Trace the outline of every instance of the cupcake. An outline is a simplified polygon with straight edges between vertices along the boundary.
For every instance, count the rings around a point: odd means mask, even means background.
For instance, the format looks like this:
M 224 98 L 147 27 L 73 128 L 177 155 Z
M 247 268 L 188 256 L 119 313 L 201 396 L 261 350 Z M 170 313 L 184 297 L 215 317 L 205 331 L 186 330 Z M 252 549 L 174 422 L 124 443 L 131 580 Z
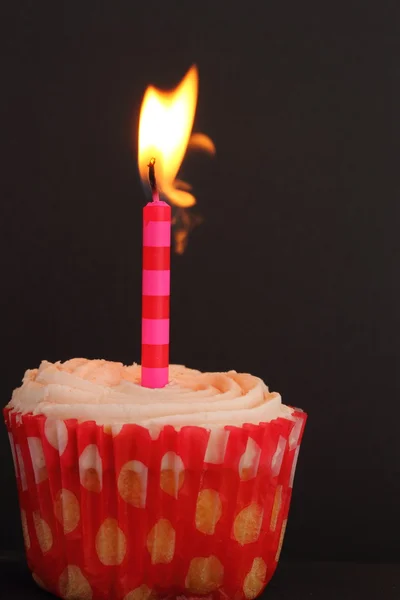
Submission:
M 99 360 L 74 359 L 63 363 L 42 362 L 39 369 L 26 371 L 22 386 L 16 390 L 4 412 L 16 473 L 27 562 L 38 585 L 62 598 L 78 600 L 143 600 L 159 598 L 227 598 L 237 600 L 257 598 L 275 571 L 284 537 L 297 459 L 306 416 L 303 411 L 283 405 L 279 394 L 271 393 L 260 378 L 232 371 L 225 373 L 204 373 L 179 366 L 170 366 L 170 382 L 163 390 L 140 387 L 140 367 Z

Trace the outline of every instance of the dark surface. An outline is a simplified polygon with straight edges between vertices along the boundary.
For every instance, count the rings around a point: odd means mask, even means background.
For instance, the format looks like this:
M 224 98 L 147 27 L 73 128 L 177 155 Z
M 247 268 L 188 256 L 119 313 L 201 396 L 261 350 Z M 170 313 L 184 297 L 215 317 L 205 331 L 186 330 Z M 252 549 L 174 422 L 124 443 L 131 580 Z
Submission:
M 400 596 L 400 565 L 336 563 L 312 562 L 302 563 L 292 562 L 281 564 L 261 598 L 268 600 L 397 600 Z M 5 600 L 11 598 L 18 600 L 36 600 L 50 598 L 49 594 L 40 590 L 32 580 L 30 574 L 22 561 L 4 561 L 0 562 L 0 598 Z
M 171 360 L 204 370 L 234 369 L 258 374 L 289 403 L 310 413 L 300 457 L 284 554 L 288 558 L 393 562 L 400 559 L 398 501 L 400 494 L 399 428 L 400 410 L 399 146 L 400 142 L 400 5 L 399 0 L 328 2 L 150 1 L 109 2 L 2 0 L 0 11 L 1 108 L 0 249 L 1 296 L 0 323 L 3 362 L 0 383 L 0 404 L 5 404 L 27 368 L 37 366 L 42 359 L 61 360 L 76 356 L 101 357 L 129 363 L 140 360 L 141 212 L 145 197 L 136 169 L 137 119 L 146 85 L 173 87 L 194 61 L 200 69 L 200 96 L 194 130 L 209 134 L 217 145 L 215 160 L 196 154 L 186 160 L 180 176 L 193 184 L 204 223 L 194 231 L 185 254 L 172 260 Z M 0 548 L 17 552 L 23 548 L 7 433 L 0 426 L 0 453 L 4 460 L 2 476 Z M 332 572 L 326 586 L 339 585 Z

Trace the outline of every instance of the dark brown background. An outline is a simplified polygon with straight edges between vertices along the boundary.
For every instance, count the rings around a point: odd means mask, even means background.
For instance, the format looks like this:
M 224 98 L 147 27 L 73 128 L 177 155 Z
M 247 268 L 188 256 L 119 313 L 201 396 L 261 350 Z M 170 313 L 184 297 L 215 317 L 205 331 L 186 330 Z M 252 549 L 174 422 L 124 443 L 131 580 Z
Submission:
M 0 392 L 5 405 L 27 367 L 36 367 L 41 359 L 62 360 L 76 356 L 99 357 L 130 362 L 140 359 L 141 212 L 144 199 L 131 142 L 144 89 L 150 83 L 171 88 L 194 61 L 200 68 L 200 97 L 195 129 L 212 135 L 218 153 L 214 161 L 197 154 L 186 161 L 182 175 L 192 182 L 205 223 L 193 233 L 186 255 L 173 259 L 172 294 L 172 361 L 207 370 L 237 369 L 258 374 L 289 403 L 303 407 L 310 415 L 300 459 L 284 558 L 394 561 L 400 558 L 398 512 L 400 487 L 399 414 L 399 234 L 399 3 L 246 2 L 13 2 L 1 4 L 2 164 L 0 215 L 1 333 L 3 361 Z M 4 427 L 0 434 L 2 472 L 0 553 L 23 551 L 10 455 Z

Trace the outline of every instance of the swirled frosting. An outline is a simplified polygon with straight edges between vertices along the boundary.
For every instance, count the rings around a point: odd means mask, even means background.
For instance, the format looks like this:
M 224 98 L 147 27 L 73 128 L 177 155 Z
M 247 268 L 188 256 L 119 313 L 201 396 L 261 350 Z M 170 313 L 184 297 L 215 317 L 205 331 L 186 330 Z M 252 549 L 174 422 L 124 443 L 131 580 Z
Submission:
M 292 410 L 282 404 L 280 394 L 270 392 L 262 380 L 254 376 L 231 371 L 224 373 L 204 373 L 181 366 L 170 365 L 170 383 L 162 389 L 148 389 L 140 385 L 140 365 L 125 366 L 120 363 L 101 360 L 74 359 L 61 363 L 43 361 L 38 369 L 28 370 L 25 374 L 22 385 L 14 391 L 9 407 L 24 413 L 41 414 L 58 419 L 76 418 L 81 421 L 94 420 L 100 425 L 134 423 L 153 429 L 169 424 L 179 428 L 189 424 L 208 427 L 267 422 L 279 417 L 290 417 Z

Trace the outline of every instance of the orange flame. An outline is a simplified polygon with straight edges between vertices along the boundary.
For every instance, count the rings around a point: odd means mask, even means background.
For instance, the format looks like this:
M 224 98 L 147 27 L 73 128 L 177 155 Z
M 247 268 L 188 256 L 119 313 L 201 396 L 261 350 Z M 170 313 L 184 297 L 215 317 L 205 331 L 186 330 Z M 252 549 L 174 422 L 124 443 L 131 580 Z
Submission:
M 190 193 L 191 185 L 176 178 L 188 147 L 204 150 L 211 154 L 215 154 L 215 145 L 209 137 L 201 133 L 191 134 L 196 110 L 198 91 L 198 74 L 197 67 L 193 65 L 175 89 L 168 91 L 162 91 L 152 86 L 147 88 L 143 100 L 140 114 L 138 152 L 138 161 L 139 171 L 142 179 L 147 181 L 148 177 L 147 165 L 153 156 L 156 160 L 156 177 L 159 190 L 172 204 L 183 210 L 193 206 L 196 202 L 194 195 Z M 175 219 L 177 229 L 176 234 L 177 251 L 185 245 L 188 232 L 194 225 L 194 219 L 190 214 L 180 210 Z

